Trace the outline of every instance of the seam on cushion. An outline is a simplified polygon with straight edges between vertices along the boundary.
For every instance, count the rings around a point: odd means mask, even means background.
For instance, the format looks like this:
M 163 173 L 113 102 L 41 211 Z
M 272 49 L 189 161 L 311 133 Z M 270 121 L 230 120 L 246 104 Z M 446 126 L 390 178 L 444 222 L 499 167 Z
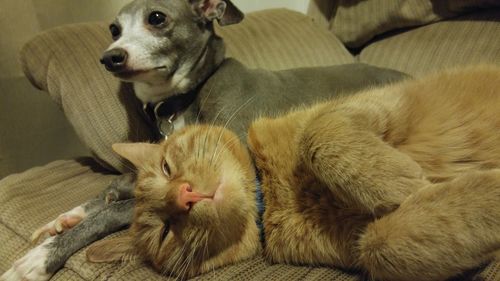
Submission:
M 26 53 L 27 53 L 29 48 L 31 53 L 35 52 L 36 53 L 40 53 L 40 44 L 35 44 L 37 39 L 33 39 L 25 44 L 20 51 L 20 55 L 21 67 L 24 74 L 34 87 L 38 89 L 46 91 L 47 85 L 47 75 L 48 67 L 49 63 L 47 63 L 45 69 L 44 68 L 45 77 L 43 77 L 42 81 L 37 81 L 32 74 L 32 68 L 28 65 L 45 65 L 41 61 L 40 57 L 35 55 L 30 56 L 32 60 L 36 60 L 36 63 L 29 63 Z M 54 54 L 52 48 L 48 48 L 48 52 L 47 61 L 50 62 Z M 37 38 L 46 46 L 48 45 L 43 35 Z M 45 83 L 42 82 L 45 80 Z
M 60 83 L 56 86 L 58 91 L 54 91 L 54 84 L 56 83 L 49 83 L 49 81 L 54 81 L 52 73 L 56 73 L 57 71 L 58 63 L 56 59 L 54 59 L 55 55 L 53 54 L 52 53 L 48 61 L 47 66 L 45 80 L 46 89 L 43 89 L 51 98 L 58 106 L 63 113 L 65 113 L 64 110 L 63 106 L 62 101 L 63 100 L 60 87 Z
M 114 271 L 112 272 L 102 272 L 98 277 L 97 275 L 96 280 L 100 277 L 104 277 L 106 278 L 102 280 L 108 280 L 112 278 L 116 280 L 118 280 L 121 278 L 123 278 L 131 273 L 141 269 L 144 268 L 141 266 L 137 267 L 137 266 L 125 271 L 126 272 L 119 272 L 118 270 L 120 266 L 121 268 L 120 264 L 118 264 L 117 264 L 113 266 Z M 122 266 L 124 264 L 122 263 L 121 263 Z M 105 276 L 104 273 L 107 273 Z
M 69 267 L 64 266 L 63 268 L 59 269 L 56 273 L 63 269 L 68 270 L 66 271 L 70 271 L 76 275 L 83 280 L 90 281 L 90 279 L 85 278 L 80 274 L 71 268 Z
M 49 49 L 49 54 L 47 60 L 45 71 L 44 83 L 43 83 L 45 87 L 43 90 L 48 92 L 49 90 L 49 71 L 53 66 L 55 54 L 55 52 L 51 43 L 53 43 L 47 40 L 50 39 L 46 37 L 48 36 L 43 36 L 39 39 L 44 43 L 45 46 L 50 46 Z M 60 96 L 59 99 L 60 101 Z
M 29 240 L 27 239 L 4 222 L 5 221 L 0 220 L 0 225 L 3 226 L 10 231 L 16 235 L 27 243 L 29 243 Z
M 11 227 L 4 222 L 0 220 L 0 225 L 5 227 L 8 230 L 13 233 L 17 236 L 23 240 L 25 240 L 23 241 L 27 243 L 29 242 L 28 239 L 25 238 Z

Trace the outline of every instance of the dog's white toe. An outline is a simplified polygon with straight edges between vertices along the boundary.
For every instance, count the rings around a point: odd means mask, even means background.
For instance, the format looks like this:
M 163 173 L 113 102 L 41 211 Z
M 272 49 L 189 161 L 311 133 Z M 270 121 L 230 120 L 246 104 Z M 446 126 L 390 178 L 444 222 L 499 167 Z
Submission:
M 48 258 L 49 250 L 47 246 L 53 241 L 54 237 L 49 237 L 51 238 L 46 239 L 43 243 L 32 249 L 24 256 L 15 262 L 12 267 L 1 276 L 0 280 L 5 281 L 42 281 L 49 280 L 52 275 L 46 272 L 46 262 Z
M 32 234 L 31 238 L 32 242 L 36 243 L 40 238 L 46 234 L 54 235 L 59 234 L 73 227 L 86 217 L 87 215 L 83 208 L 79 206 L 71 210 L 58 216 L 56 219 L 50 222 L 38 229 Z

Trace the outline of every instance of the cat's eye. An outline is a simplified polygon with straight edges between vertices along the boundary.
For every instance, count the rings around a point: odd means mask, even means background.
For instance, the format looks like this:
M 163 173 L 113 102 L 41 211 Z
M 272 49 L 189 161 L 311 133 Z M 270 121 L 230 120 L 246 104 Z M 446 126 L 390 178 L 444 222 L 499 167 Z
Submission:
M 166 16 L 164 13 L 157 11 L 152 11 L 148 17 L 148 23 L 153 26 L 158 27 L 159 27 L 166 22 Z
M 111 24 L 109 27 L 109 29 L 111 33 L 113 40 L 117 40 L 120 36 L 121 35 L 121 31 L 117 24 Z
M 170 167 L 165 159 L 162 162 L 162 170 L 164 174 L 168 177 L 170 177 L 171 173 L 171 171 Z
M 164 221 L 164 227 L 163 225 L 161 236 L 161 240 L 159 241 L 163 242 L 168 234 L 170 229 L 170 224 L 167 220 L 165 223 Z

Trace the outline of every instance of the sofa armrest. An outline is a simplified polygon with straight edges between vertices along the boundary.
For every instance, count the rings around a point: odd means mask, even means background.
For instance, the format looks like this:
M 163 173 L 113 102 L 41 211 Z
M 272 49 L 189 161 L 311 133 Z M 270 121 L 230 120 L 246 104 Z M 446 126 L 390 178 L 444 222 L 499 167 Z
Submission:
M 139 111 L 140 103 L 135 98 L 130 86 L 122 83 L 104 70 L 99 61 L 102 52 L 111 43 L 105 23 L 85 23 L 58 27 L 40 34 L 26 44 L 21 51 L 21 61 L 25 74 L 36 87 L 49 93 L 52 99 L 60 106 L 79 137 L 92 153 L 100 162 L 108 167 L 123 172 L 127 170 L 126 165 L 111 149 L 112 143 L 130 141 L 146 141 L 152 137 L 146 122 Z

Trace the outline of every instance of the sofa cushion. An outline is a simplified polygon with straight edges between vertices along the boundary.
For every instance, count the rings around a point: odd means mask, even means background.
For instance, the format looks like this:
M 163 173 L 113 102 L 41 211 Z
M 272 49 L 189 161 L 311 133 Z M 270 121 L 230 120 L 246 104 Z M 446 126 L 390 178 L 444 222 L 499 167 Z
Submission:
M 53 219 L 58 215 L 78 205 L 95 196 L 105 188 L 115 177 L 98 171 L 99 165 L 89 158 L 80 160 L 57 161 L 42 167 L 34 168 L 23 173 L 9 176 L 0 181 L 0 240 L 3 244 L 0 248 L 0 275 L 12 266 L 13 262 L 22 256 L 33 246 L 29 241 L 29 237 L 35 229 Z M 193 279 L 194 280 L 242 280 L 306 281 L 321 280 L 354 281 L 363 279 L 360 274 L 348 273 L 333 268 L 319 267 L 297 266 L 278 264 L 271 265 L 260 257 L 256 257 L 237 264 L 217 269 L 211 272 Z M 52 280 L 174 280 L 157 274 L 152 268 L 137 261 L 131 261 L 123 263 L 102 263 L 98 264 L 86 262 L 85 247 L 72 256 L 67 262 L 64 267 L 55 274 Z M 489 264 L 480 274 L 486 281 L 495 280 L 500 277 L 500 262 Z M 109 236 L 123 235 L 124 231 Z
M 131 141 L 143 141 L 151 139 L 150 129 L 143 118 L 140 103 L 134 96 L 130 85 L 122 84 L 100 65 L 99 59 L 103 51 L 110 44 L 111 39 L 105 23 L 87 23 L 59 27 L 39 35 L 25 45 L 22 51 L 21 58 L 25 74 L 36 87 L 46 91 L 59 104 L 81 140 L 100 161 L 123 173 L 128 167 L 110 148 L 113 143 Z M 339 41 L 325 29 L 319 27 L 309 18 L 302 14 L 282 9 L 250 13 L 241 24 L 217 29 L 226 40 L 227 44 L 228 56 L 234 57 L 251 67 L 262 67 L 270 69 L 283 69 L 304 66 L 320 66 L 355 62 L 353 58 Z
M 398 34 L 372 43 L 363 49 L 359 57 L 359 61 L 382 67 L 386 67 L 398 70 L 416 76 L 420 76 L 429 72 L 439 70 L 444 68 L 461 66 L 470 64 L 487 63 L 500 65 L 500 22 L 500 9 L 480 12 L 445 21 L 435 23 Z
M 353 48 L 360 47 L 374 37 L 385 32 L 401 28 L 418 26 L 468 13 L 476 9 L 500 6 L 500 1 L 494 0 L 443 0 L 439 1 L 429 0 L 366 0 L 362 1 L 342 0 L 333 1 L 329 0 L 312 0 L 309 9 L 309 14 L 318 19 L 319 22 L 326 23 L 335 35 L 347 46 Z
M 109 184 L 115 176 L 97 173 L 93 171 L 103 170 L 95 161 L 89 158 L 83 158 L 78 160 L 59 161 L 53 162 L 45 166 L 33 168 L 20 174 L 14 174 L 6 177 L 0 181 L 0 240 L 4 244 L 0 249 L 0 272 L 4 271 L 11 266 L 12 262 L 26 253 L 31 246 L 28 242 L 33 231 L 44 224 L 52 220 L 60 214 L 73 208 L 87 200 L 93 198 Z

